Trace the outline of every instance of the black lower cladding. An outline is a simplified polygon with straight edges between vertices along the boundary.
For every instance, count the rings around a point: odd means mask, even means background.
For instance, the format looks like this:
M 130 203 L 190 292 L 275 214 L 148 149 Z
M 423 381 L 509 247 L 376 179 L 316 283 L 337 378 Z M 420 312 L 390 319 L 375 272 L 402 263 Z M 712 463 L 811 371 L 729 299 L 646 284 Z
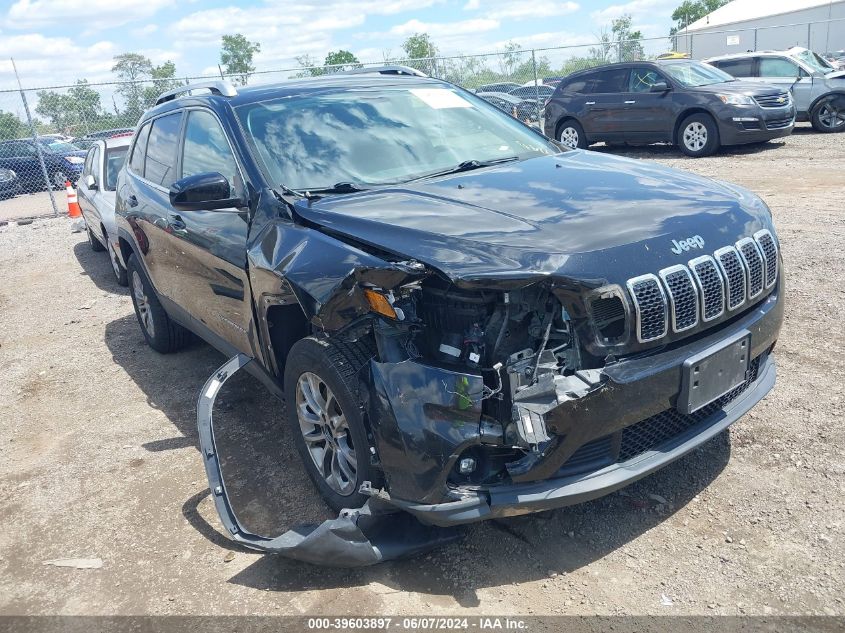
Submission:
M 666 410 L 627 427 L 616 433 L 591 441 L 577 450 L 561 468 L 558 475 L 570 475 L 594 470 L 598 467 L 627 461 L 647 452 L 655 449 L 708 419 L 716 412 L 741 395 L 757 379 L 762 356 L 759 356 L 751 361 L 746 381 L 715 401 L 690 414 L 682 414 L 674 408 Z

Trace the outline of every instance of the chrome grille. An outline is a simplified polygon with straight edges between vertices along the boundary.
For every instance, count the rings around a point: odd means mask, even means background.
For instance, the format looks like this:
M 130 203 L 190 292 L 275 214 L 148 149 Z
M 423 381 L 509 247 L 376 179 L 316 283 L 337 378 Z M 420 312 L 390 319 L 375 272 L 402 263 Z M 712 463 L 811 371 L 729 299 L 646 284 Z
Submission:
M 669 332 L 669 323 L 673 332 L 681 332 L 694 328 L 700 321 L 707 322 L 717 319 L 727 311 L 737 310 L 748 301 L 754 300 L 777 282 L 778 270 L 777 244 L 771 232 L 764 229 L 738 241 L 735 246 L 726 246 L 715 251 L 712 256 L 704 255 L 690 260 L 687 265 L 677 264 L 659 271 L 658 275 L 647 274 L 629 279 L 627 285 L 635 310 L 637 341 L 644 343 L 663 337 Z
M 744 304 L 746 299 L 746 277 L 744 269 L 736 249 L 732 246 L 728 246 L 720 249 L 715 252 L 716 260 L 727 283 L 726 290 L 727 306 L 728 310 L 734 310 Z
M 699 290 L 702 309 L 702 321 L 707 322 L 712 321 L 722 315 L 725 310 L 724 282 L 715 262 L 711 256 L 703 256 L 690 261 L 689 265 Z
M 683 264 L 660 270 L 659 274 L 668 292 L 672 326 L 673 331 L 678 332 L 685 331 L 698 324 L 698 301 L 697 292 L 688 269 Z
M 777 271 L 778 261 L 777 248 L 772 234 L 767 230 L 761 230 L 754 234 L 754 238 L 760 248 L 764 258 L 765 270 L 765 284 L 766 288 L 771 287 L 775 282 L 777 278 Z
M 667 314 L 666 297 L 657 277 L 651 273 L 628 280 L 627 285 L 630 292 L 634 299 L 637 324 L 637 337 L 640 342 L 647 342 L 664 336 L 667 332 Z
M 777 108 L 786 107 L 790 102 L 790 94 L 787 92 L 780 92 L 772 95 L 758 96 L 754 97 L 754 99 L 761 108 Z
M 737 247 L 745 268 L 748 293 L 748 299 L 754 299 L 762 293 L 764 284 L 764 268 L 763 257 L 755 242 L 752 238 L 745 238 L 737 242 Z

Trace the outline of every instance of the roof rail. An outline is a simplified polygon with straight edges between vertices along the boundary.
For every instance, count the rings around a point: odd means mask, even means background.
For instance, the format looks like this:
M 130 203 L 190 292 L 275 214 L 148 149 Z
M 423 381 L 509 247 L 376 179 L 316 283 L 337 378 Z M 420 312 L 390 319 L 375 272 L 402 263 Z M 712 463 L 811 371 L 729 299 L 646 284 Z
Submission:
M 351 69 L 343 72 L 342 74 L 370 74 L 393 75 L 404 75 L 422 77 L 429 77 L 426 74 L 412 67 L 401 65 L 382 65 L 384 66 L 364 67 Z
M 166 92 L 161 94 L 156 101 L 155 106 L 177 98 L 180 94 L 200 89 L 205 89 L 214 94 L 226 97 L 236 97 L 238 93 L 235 87 L 228 81 L 223 80 L 221 81 L 212 81 L 188 84 Z

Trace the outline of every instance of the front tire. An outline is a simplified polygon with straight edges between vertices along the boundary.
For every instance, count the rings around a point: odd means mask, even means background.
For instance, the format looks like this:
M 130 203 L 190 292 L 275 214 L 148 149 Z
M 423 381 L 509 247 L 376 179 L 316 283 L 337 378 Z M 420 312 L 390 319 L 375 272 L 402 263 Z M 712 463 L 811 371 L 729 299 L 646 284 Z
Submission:
M 367 346 L 361 343 L 346 343 L 310 337 L 298 340 L 287 355 L 284 380 L 286 400 L 286 418 L 305 468 L 326 503 L 337 513 L 344 508 L 359 508 L 368 498 L 358 491 L 363 481 L 370 481 L 375 489 L 382 486 L 382 475 L 370 462 L 370 447 L 358 385 L 360 370 L 365 366 L 372 354 Z
M 813 110 L 810 118 L 812 127 L 817 131 L 824 133 L 835 133 L 845 131 L 845 96 L 840 96 L 837 98 L 830 98 L 817 105 Z
M 571 149 L 587 149 L 587 144 L 586 136 L 582 126 L 575 119 L 567 119 L 560 125 L 557 136 L 560 143 Z
M 153 349 L 163 354 L 177 351 L 187 345 L 190 341 L 191 336 L 189 331 L 173 321 L 167 314 L 161 304 L 150 282 L 133 253 L 127 263 L 127 272 L 132 284 L 131 294 L 136 316 L 147 344 Z
M 699 157 L 708 156 L 716 152 L 720 146 L 718 129 L 714 120 L 709 114 L 697 113 L 685 118 L 678 129 L 677 145 L 684 154 L 691 157 Z

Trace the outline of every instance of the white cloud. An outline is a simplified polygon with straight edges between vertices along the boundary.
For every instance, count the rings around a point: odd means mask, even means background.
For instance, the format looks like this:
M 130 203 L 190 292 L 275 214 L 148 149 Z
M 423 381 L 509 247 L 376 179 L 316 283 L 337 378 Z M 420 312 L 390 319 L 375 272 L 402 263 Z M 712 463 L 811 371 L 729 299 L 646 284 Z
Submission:
M 25 30 L 60 24 L 67 24 L 70 19 L 84 26 L 90 33 L 151 17 L 160 9 L 171 4 L 169 0 L 94 0 L 17 0 L 9 9 L 3 22 L 5 27 L 20 30 Z
M 394 26 L 388 31 L 388 35 L 401 36 L 407 36 L 416 33 L 428 33 L 433 39 L 446 38 L 472 33 L 476 33 L 494 30 L 500 28 L 500 22 L 494 19 L 486 18 L 481 18 L 453 22 L 435 23 L 428 23 L 415 19 Z
M 113 42 L 101 41 L 88 46 L 81 46 L 69 37 L 50 38 L 39 34 L 23 34 L 0 38 L 0 59 L 14 58 L 24 87 L 38 87 L 48 85 L 60 85 L 73 84 L 77 78 L 86 78 L 90 81 L 102 81 L 111 79 L 112 58 L 118 51 Z M 15 86 L 15 80 L 10 63 L 0 65 L 0 86 L 7 87 Z
M 631 15 L 634 23 L 644 20 L 652 19 L 657 15 L 664 15 L 669 16 L 678 4 L 678 0 L 631 0 L 630 2 L 612 5 L 601 10 L 594 11 L 590 14 L 592 19 L 597 23 L 601 25 L 609 24 L 612 20 L 626 14 Z
M 563 2 L 536 0 L 511 0 L 493 7 L 486 13 L 489 17 L 497 19 L 532 19 L 561 16 L 577 12 L 580 6 L 577 2 Z
M 149 37 L 149 36 L 158 31 L 159 28 L 157 24 L 147 24 L 147 25 L 132 30 L 131 33 L 134 37 L 141 38 Z

